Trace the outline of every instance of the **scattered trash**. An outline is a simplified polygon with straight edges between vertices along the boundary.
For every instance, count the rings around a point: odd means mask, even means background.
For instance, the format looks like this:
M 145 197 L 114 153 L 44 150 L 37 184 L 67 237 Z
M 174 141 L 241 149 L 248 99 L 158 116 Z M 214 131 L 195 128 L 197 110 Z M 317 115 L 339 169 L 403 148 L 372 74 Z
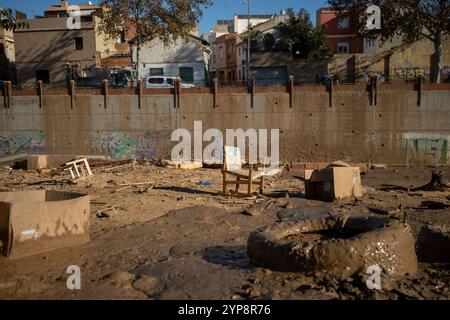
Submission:
M 201 168 L 203 168 L 203 164 L 200 162 L 180 162 L 168 160 L 162 160 L 161 162 L 160 160 L 160 165 L 164 167 L 169 168 L 185 170 L 193 170 Z
M 196 184 L 199 186 L 205 187 L 209 187 L 213 186 L 213 183 L 211 181 L 201 181 Z
M 387 165 L 385 164 L 372 164 L 371 167 L 371 169 L 382 169 L 387 170 Z

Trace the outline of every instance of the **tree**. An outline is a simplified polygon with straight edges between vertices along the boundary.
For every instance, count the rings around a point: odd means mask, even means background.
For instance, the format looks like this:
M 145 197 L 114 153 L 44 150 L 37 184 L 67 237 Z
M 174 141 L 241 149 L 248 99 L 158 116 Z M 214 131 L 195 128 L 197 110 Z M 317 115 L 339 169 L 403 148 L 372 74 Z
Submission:
M 412 42 L 424 37 L 433 42 L 435 51 L 432 72 L 432 81 L 436 83 L 441 82 L 441 65 L 443 50 L 442 40 L 445 34 L 449 34 L 450 26 L 450 0 L 328 0 L 330 5 L 341 12 L 341 15 L 347 15 L 360 36 L 368 36 L 381 39 L 381 41 L 389 40 L 396 36 L 401 36 L 404 42 Z M 382 22 L 380 30 L 367 30 L 366 25 L 368 14 L 366 13 L 368 6 L 374 4 L 380 7 L 382 15 Z
M 251 51 L 259 51 L 263 49 L 263 45 L 264 35 L 261 31 L 250 28 L 250 45 Z M 247 31 L 242 34 L 241 39 L 243 43 L 247 44 L 248 42 L 248 28 Z
M 101 2 L 103 18 L 100 26 L 100 30 L 112 36 L 118 36 L 123 29 L 132 27 L 136 28 L 136 36 L 134 42 L 136 46 L 137 64 L 137 77 L 140 78 L 139 69 L 140 60 L 139 55 L 140 49 L 142 45 L 152 40 L 159 38 L 167 45 L 179 38 L 187 39 L 190 33 L 196 26 L 202 15 L 202 8 L 211 4 L 211 0 L 104 0 Z
M 21 28 L 27 28 L 28 24 L 25 22 L 17 22 L 14 16 L 13 15 L 13 11 L 10 9 L 0 9 L 0 28 L 8 30 L 15 30 Z
M 307 10 L 302 9 L 296 14 L 292 9 L 288 9 L 287 13 L 289 16 L 287 23 L 282 23 L 276 28 L 279 30 L 281 38 L 292 47 L 292 52 L 295 57 L 299 57 L 306 58 L 311 56 L 315 58 L 328 58 L 331 54 L 330 49 L 326 42 L 322 27 L 314 27 L 310 19 L 310 16 Z
M 274 37 L 272 33 L 266 33 L 263 38 L 264 49 L 267 51 L 271 51 L 274 49 L 275 41 Z

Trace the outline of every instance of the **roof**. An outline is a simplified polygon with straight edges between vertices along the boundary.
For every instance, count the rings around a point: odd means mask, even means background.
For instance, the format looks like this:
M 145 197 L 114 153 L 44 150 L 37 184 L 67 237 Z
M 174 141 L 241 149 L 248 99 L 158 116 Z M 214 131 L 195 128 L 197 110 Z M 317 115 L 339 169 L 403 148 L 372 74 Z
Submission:
M 51 6 L 44 11 L 47 12 L 59 12 L 63 11 L 66 12 L 68 7 L 67 6 L 55 5 L 53 6 Z M 102 8 L 98 5 L 79 5 L 77 6 L 81 9 L 79 10 L 98 10 Z
M 270 19 L 274 17 L 276 15 L 274 14 L 267 15 L 267 14 L 265 15 L 250 15 L 250 20 L 251 19 Z M 235 16 L 239 19 L 248 19 L 249 17 L 248 15 L 237 15 Z

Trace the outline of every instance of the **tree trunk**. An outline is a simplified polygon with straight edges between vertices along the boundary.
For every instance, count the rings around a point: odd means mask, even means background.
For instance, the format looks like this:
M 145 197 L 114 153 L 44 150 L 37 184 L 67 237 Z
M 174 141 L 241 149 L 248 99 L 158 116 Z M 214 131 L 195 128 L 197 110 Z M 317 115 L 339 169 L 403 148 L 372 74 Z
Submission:
M 435 52 L 434 56 L 433 71 L 433 82 L 436 83 L 440 83 L 441 81 L 442 55 L 443 51 L 442 40 L 442 34 L 439 32 L 435 34 L 434 40 Z
M 443 172 L 438 170 L 436 170 L 432 172 L 432 177 L 431 182 L 421 187 L 411 190 L 414 191 L 438 191 L 450 187 L 450 185 L 447 178 Z

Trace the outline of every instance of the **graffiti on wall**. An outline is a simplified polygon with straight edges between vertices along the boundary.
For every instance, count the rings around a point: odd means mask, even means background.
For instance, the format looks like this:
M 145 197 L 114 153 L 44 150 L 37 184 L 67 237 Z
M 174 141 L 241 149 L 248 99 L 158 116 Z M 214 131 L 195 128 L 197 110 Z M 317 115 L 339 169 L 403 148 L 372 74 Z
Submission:
M 441 73 L 443 83 L 444 82 L 450 82 L 450 66 L 444 66 L 446 67 L 442 68 Z
M 441 164 L 443 165 L 450 164 L 450 157 L 449 146 L 450 136 L 445 136 L 430 134 L 406 134 L 405 136 L 407 152 L 408 152 L 408 160 L 416 160 L 429 162 L 433 164 Z
M 12 137 L 0 136 L 0 154 L 6 155 L 9 154 L 18 154 L 23 153 L 38 154 L 43 152 L 44 148 L 44 137 L 42 132 L 16 132 Z
M 121 132 L 113 132 L 110 136 L 104 137 L 93 137 L 90 142 L 90 146 L 95 153 L 110 156 L 116 159 L 152 159 L 155 155 L 153 145 L 154 145 L 151 133 L 147 133 L 142 136 L 134 137 L 129 136 Z
M 420 67 L 401 67 L 399 68 L 395 68 L 394 71 L 396 75 L 404 80 L 410 81 L 415 80 L 419 77 L 425 78 L 429 76 L 429 72 L 426 70 Z

